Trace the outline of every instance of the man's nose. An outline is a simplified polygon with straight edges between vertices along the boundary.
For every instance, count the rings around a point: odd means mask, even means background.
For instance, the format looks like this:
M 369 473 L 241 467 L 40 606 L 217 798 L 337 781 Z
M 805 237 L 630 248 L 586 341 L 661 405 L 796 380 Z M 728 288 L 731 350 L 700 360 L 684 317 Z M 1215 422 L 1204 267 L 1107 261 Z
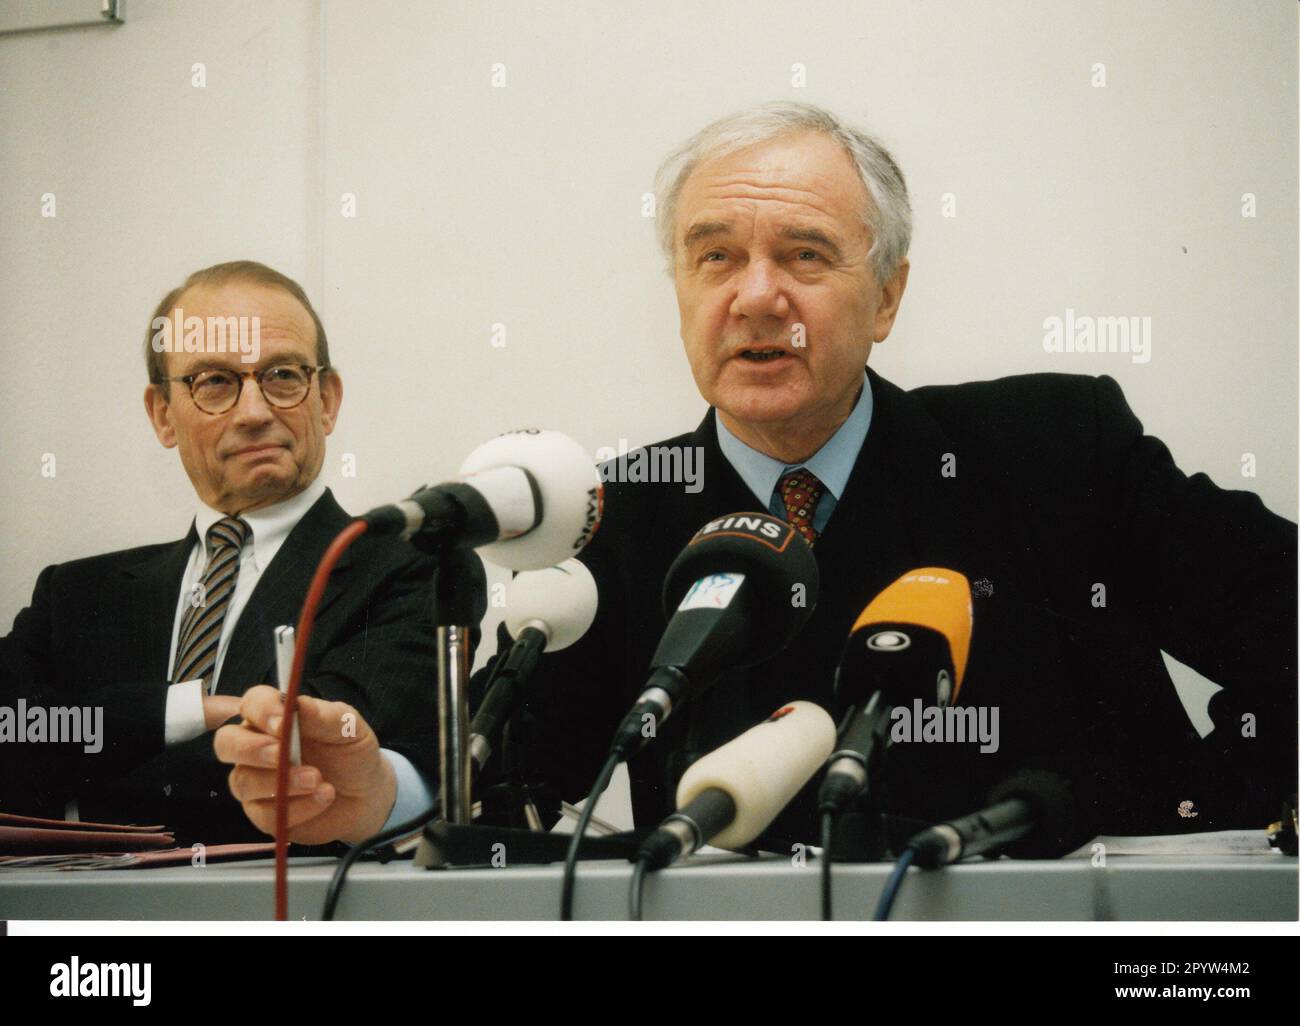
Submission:
M 780 271 L 771 260 L 764 259 L 751 259 L 741 272 L 737 284 L 737 292 L 733 302 L 731 312 L 734 316 L 755 319 L 767 317 L 785 318 L 789 312 L 789 305 Z
M 236 404 L 233 410 L 234 420 L 237 424 L 254 424 L 266 422 L 274 418 L 273 409 L 267 401 L 256 378 L 250 377 L 245 380 Z

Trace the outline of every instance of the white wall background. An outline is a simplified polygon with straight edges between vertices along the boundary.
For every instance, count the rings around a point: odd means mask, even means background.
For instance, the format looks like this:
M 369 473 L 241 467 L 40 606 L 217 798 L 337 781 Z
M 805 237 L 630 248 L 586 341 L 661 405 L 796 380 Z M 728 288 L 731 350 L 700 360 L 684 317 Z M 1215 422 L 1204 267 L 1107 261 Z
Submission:
M 224 259 L 258 258 L 301 280 L 322 313 L 347 393 L 324 473 L 346 508 L 357 511 L 452 473 L 482 439 L 522 423 L 556 427 L 595 448 L 647 442 L 692 428 L 704 411 L 680 351 L 674 298 L 641 203 L 660 157 L 708 120 L 753 103 L 786 97 L 820 103 L 880 134 L 907 174 L 917 218 L 910 285 L 893 335 L 871 358 L 879 372 L 905 387 L 1041 370 L 1116 376 L 1148 430 L 1166 440 L 1182 467 L 1258 492 L 1273 510 L 1295 517 L 1297 466 L 1296 4 L 1277 2 L 874 2 L 557 3 L 131 0 L 125 26 L 0 37 L 0 476 L 0 623 L 10 623 L 44 564 L 182 536 L 194 499 L 174 452 L 159 448 L 143 415 L 141 342 L 155 301 L 189 271 Z M 1043 352 L 1043 320 L 1070 307 L 1083 315 L 1151 317 L 1153 358 Z M 1257 196 L 1258 217 L 1241 217 L 1243 192 Z M 41 217 L 42 194 L 56 194 L 57 218 Z M 1242 454 L 1256 454 L 1257 478 L 1241 477 Z M 942 194 L 956 195 L 957 217 L 941 216 Z M 55 454 L 57 477 L 41 476 L 44 454 Z M 354 454 L 357 476 L 341 476 L 343 453 Z M 1094 64 L 1106 64 L 1106 87 L 1092 86 Z M 355 196 L 356 217 L 343 217 L 343 194 Z M 195 63 L 205 65 L 206 87 L 192 85 Z M 505 325 L 505 347 L 491 345 L 495 324 Z

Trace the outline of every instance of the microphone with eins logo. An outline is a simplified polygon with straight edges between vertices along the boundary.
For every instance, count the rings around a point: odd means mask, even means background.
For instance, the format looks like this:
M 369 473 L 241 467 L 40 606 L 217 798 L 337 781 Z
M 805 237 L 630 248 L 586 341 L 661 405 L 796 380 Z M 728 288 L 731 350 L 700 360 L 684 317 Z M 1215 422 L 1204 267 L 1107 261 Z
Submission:
M 711 520 L 698 531 L 671 565 L 663 586 L 663 605 L 669 621 L 653 656 L 648 682 L 617 732 L 610 751 L 625 760 L 638 751 L 690 693 L 702 691 L 728 670 L 754 665 L 782 651 L 802 629 L 816 607 L 819 585 L 818 566 L 807 541 L 787 522 L 762 513 L 737 513 Z

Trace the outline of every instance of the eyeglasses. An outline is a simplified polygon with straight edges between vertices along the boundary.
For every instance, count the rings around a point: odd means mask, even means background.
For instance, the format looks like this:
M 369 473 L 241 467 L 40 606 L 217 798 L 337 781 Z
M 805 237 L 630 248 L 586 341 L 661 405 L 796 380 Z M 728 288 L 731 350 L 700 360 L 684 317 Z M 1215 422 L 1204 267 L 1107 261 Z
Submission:
M 185 383 L 196 406 L 205 413 L 216 415 L 232 409 L 239 401 L 245 378 L 255 378 L 263 396 L 269 404 L 280 409 L 289 409 L 300 405 L 308 395 L 313 375 L 328 370 L 325 366 L 310 366 L 286 363 L 272 366 L 259 371 L 237 371 L 222 369 L 208 369 L 190 375 L 157 379 L 156 383 L 177 381 Z

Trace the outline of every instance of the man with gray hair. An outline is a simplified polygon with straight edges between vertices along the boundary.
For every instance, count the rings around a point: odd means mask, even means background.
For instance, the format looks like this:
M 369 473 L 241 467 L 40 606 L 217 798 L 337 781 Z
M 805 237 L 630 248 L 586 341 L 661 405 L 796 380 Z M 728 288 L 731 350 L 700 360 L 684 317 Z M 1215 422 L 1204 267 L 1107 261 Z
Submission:
M 1247 493 L 1220 490 L 1203 475 L 1184 476 L 1162 443 L 1146 435 L 1111 378 L 1039 374 L 904 392 L 867 367 L 872 347 L 889 336 L 907 286 L 911 215 L 904 176 L 880 142 L 810 104 L 773 103 L 723 119 L 700 131 L 665 161 L 658 175 L 660 235 L 678 300 L 681 336 L 697 388 L 711 407 L 697 430 L 648 448 L 702 453 L 703 474 L 688 486 L 628 471 L 644 454 L 633 450 L 607 466 L 603 528 L 580 556 L 596 578 L 601 599 L 594 624 L 579 642 L 539 661 L 518 724 L 517 778 L 551 817 L 589 792 L 619 722 L 640 693 L 664 626 L 660 589 L 670 564 L 698 529 L 716 517 L 757 508 L 787 520 L 813 547 L 821 578 L 818 605 L 794 642 L 771 659 L 728 672 L 658 726 L 656 739 L 628 763 L 636 824 L 653 825 L 673 810 L 676 784 L 689 765 L 793 700 L 835 707 L 831 683 L 851 625 L 872 597 L 912 568 L 955 569 L 974 582 L 974 631 L 961 698 L 998 725 L 999 736 L 932 745 L 896 739 L 874 799 L 902 829 L 980 809 L 992 787 L 1020 768 L 1052 769 L 1071 781 L 1079 807 L 1070 842 L 1099 833 L 1167 833 L 1266 824 L 1295 783 L 1295 528 Z M 1162 649 L 1223 686 L 1209 704 L 1216 729 L 1202 740 L 1191 726 L 1161 659 Z M 813 781 L 759 841 L 769 851 L 816 840 Z M 1107 582 L 1108 601 L 1096 603 L 1096 582 Z M 244 769 L 252 755 L 229 758 Z
M 820 599 L 809 621 L 787 650 L 750 668 L 733 670 L 681 706 L 629 766 L 635 821 L 650 826 L 673 810 L 676 783 L 688 765 L 791 701 L 803 698 L 833 709 L 832 679 L 851 626 L 870 598 L 910 569 L 934 565 L 960 571 L 974 583 L 974 632 L 961 702 L 1001 710 L 999 745 L 895 743 L 877 796 L 890 814 L 928 821 L 979 809 L 993 784 L 1024 766 L 1057 770 L 1072 782 L 1081 811 L 1075 833 L 1157 833 L 1264 825 L 1295 786 L 1295 528 L 1248 493 L 1220 490 L 1203 475 L 1185 476 L 1159 441 L 1146 435 L 1110 377 L 1036 374 L 962 385 L 900 390 L 867 366 L 873 346 L 889 337 L 907 286 L 911 215 L 904 175 L 881 143 L 814 105 L 772 103 L 714 122 L 669 156 L 657 175 L 659 233 L 678 301 L 681 336 L 696 386 L 711 408 L 695 432 L 658 444 L 668 449 L 695 446 L 703 455 L 703 487 L 695 491 L 608 473 L 604 527 L 582 556 L 599 582 L 601 608 L 583 641 L 542 661 L 521 720 L 523 777 L 536 796 L 577 801 L 590 790 L 618 722 L 640 692 L 664 625 L 659 589 L 671 562 L 702 524 L 727 513 L 758 509 L 786 519 L 813 545 L 820 571 Z M 1191 726 L 1161 659 L 1162 649 L 1223 686 L 1209 705 L 1216 729 L 1203 740 Z M 762 840 L 770 851 L 817 839 L 811 788 L 806 788 Z M 1096 603 L 1095 583 L 1106 582 L 1108 601 Z

